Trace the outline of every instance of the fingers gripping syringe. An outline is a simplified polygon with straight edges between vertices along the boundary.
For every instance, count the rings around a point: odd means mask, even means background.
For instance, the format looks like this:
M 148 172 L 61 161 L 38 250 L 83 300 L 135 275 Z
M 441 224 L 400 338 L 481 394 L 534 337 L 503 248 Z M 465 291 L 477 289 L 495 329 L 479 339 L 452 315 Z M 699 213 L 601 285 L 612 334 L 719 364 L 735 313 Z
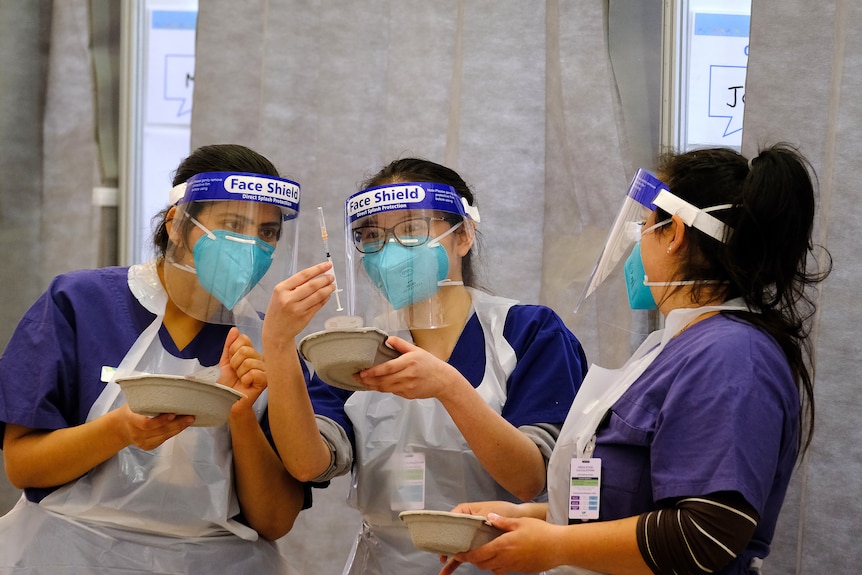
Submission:
M 322 240 L 323 240 L 326 257 L 327 261 L 332 265 L 332 259 L 329 246 L 328 235 L 326 229 L 322 207 L 318 207 Z M 333 285 L 335 288 L 335 295 L 337 307 L 337 311 L 342 311 L 343 308 L 340 302 L 339 294 L 342 290 L 338 288 L 335 274 L 333 266 L 330 272 L 333 277 Z

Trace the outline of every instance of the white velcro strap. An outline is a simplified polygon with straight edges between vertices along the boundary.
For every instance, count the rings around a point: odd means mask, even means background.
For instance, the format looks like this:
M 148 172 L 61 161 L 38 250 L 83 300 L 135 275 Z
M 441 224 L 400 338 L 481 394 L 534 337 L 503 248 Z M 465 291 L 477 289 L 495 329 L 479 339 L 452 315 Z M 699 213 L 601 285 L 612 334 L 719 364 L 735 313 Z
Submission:
M 184 196 L 187 184 L 184 182 L 177 185 L 172 188 L 169 194 L 169 201 L 170 205 L 174 205 Z
M 703 209 L 695 206 L 665 190 L 661 190 L 652 203 L 672 215 L 679 215 L 685 224 L 693 227 L 720 241 L 724 241 L 726 231 L 731 229 L 723 222 L 708 213 L 709 208 Z M 712 209 L 733 207 L 731 204 L 724 206 L 716 206 Z
M 461 199 L 465 212 L 475 223 L 480 223 L 480 218 L 478 208 L 475 206 L 471 206 L 466 199 L 462 195 Z

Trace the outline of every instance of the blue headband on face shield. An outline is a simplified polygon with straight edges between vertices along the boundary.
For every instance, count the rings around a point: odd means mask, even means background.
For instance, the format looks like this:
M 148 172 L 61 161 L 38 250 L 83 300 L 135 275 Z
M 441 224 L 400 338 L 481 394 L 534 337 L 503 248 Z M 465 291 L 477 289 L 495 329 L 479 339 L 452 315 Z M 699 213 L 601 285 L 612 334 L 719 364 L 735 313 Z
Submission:
M 645 208 L 650 211 L 654 211 L 657 207 L 653 202 L 660 192 L 669 190 L 669 187 L 663 182 L 645 169 L 640 168 L 637 171 L 630 185 L 627 196 L 632 199 Z
M 192 176 L 186 183 L 183 195 L 177 200 L 178 204 L 199 201 L 226 200 L 237 201 L 249 201 L 275 205 L 281 209 L 284 222 L 296 218 L 299 212 L 300 198 L 300 184 L 287 179 L 259 174 L 240 172 L 204 172 Z
M 470 206 L 465 199 L 451 186 L 437 183 L 421 182 L 412 182 L 385 185 L 366 189 L 354 194 L 347 199 L 345 207 L 348 226 L 358 220 L 379 213 L 396 210 L 418 210 L 423 209 L 447 212 L 463 217 L 469 217 L 477 224 L 480 220 L 478 210 L 475 206 Z

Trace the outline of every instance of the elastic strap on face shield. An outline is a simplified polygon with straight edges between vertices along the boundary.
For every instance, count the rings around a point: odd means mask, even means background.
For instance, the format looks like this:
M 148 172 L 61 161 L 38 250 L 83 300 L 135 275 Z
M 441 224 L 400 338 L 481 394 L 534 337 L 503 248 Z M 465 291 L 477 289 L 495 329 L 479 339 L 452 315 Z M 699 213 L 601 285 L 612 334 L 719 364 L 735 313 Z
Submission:
M 713 206 L 706 208 L 699 208 L 663 189 L 653 201 L 655 205 L 671 215 L 679 215 L 685 224 L 695 228 L 721 242 L 725 242 L 725 235 L 732 233 L 733 229 L 707 212 L 733 208 L 734 204 L 726 204 Z

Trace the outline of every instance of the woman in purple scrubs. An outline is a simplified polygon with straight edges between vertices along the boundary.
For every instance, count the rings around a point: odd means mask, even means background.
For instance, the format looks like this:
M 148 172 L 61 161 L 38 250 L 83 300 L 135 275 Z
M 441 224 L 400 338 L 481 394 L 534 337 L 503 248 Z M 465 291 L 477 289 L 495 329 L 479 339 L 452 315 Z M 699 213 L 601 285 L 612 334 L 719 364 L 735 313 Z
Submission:
M 438 557 L 415 547 L 399 513 L 409 509 L 447 510 L 467 497 L 500 498 L 523 502 L 544 494 L 547 462 L 563 420 L 583 376 L 587 362 L 579 342 L 553 310 L 496 296 L 477 288 L 474 263 L 479 212 L 472 191 L 456 171 L 421 158 L 401 158 L 384 167 L 346 201 L 352 243 L 348 250 L 356 262 L 358 282 L 366 289 L 356 301 L 380 313 L 368 313 L 364 323 L 386 328 L 388 342 L 401 356 L 356 374 L 353 391 L 344 391 L 341 403 L 322 403 L 314 389 L 327 386 L 315 378 L 306 389 L 294 350 L 306 304 L 332 295 L 331 275 L 319 276 L 300 289 L 292 278 L 278 286 L 266 316 L 263 339 L 270 396 L 270 417 L 274 437 L 289 470 L 299 478 L 318 481 L 352 470 L 354 479 L 348 500 L 364 517 L 344 573 L 370 575 L 434 572 Z
M 663 156 L 655 176 L 641 169 L 633 181 L 593 278 L 593 290 L 626 253 L 625 272 L 632 309 L 658 309 L 665 318 L 665 329 L 652 333 L 620 370 L 591 367 L 568 416 L 549 465 L 549 504 L 516 505 L 497 502 L 465 503 L 454 510 L 485 515 L 506 533 L 485 546 L 455 556 L 440 573 L 447 575 L 467 561 L 498 574 L 516 572 L 643 574 L 657 573 L 726 574 L 759 573 L 770 544 L 795 462 L 810 440 L 813 423 L 812 371 L 808 351 L 808 322 L 815 310 L 806 289 L 824 279 L 832 265 L 827 251 L 822 270 L 810 268 L 816 195 L 808 163 L 793 147 L 781 144 L 765 148 L 751 161 L 729 149 L 707 149 Z
M 0 522 L 0 573 L 126 574 L 131 573 L 284 573 L 289 569 L 272 541 L 286 533 L 307 501 L 307 488 L 288 474 L 272 445 L 267 420 L 265 386 L 240 382 L 247 368 L 235 351 L 260 340 L 260 312 L 267 304 L 273 283 L 288 277 L 296 242 L 295 221 L 299 207 L 299 185 L 281 177 L 268 159 L 241 145 L 213 145 L 196 149 L 176 170 L 170 205 L 157 218 L 156 259 L 143 264 L 72 272 L 58 276 L 22 319 L 0 360 L 0 431 L 7 475 L 25 495 Z M 193 415 L 168 413 L 150 417 L 132 412 L 116 380 L 137 373 L 196 375 L 235 388 L 245 396 L 234 404 L 226 424 L 198 428 Z

